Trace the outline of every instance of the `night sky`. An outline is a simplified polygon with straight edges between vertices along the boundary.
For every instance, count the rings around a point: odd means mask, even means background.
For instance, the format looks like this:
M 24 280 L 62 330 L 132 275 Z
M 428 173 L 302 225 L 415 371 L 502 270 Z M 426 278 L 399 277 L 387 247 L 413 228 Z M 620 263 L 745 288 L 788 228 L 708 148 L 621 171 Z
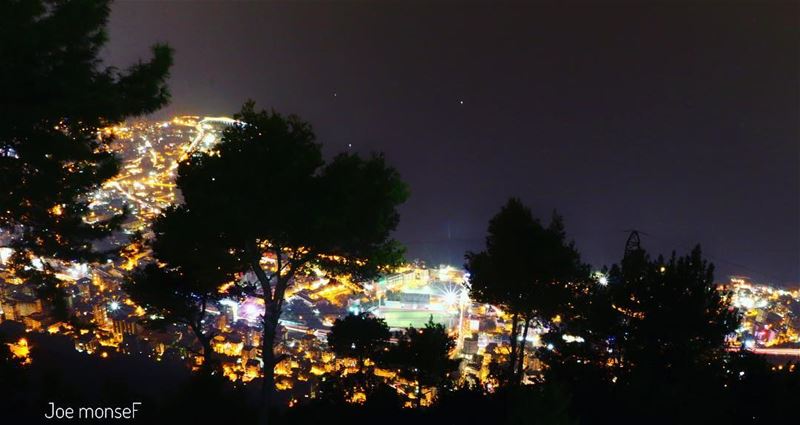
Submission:
M 177 50 L 171 81 L 173 102 L 156 117 L 178 114 L 232 115 L 248 97 L 263 107 L 299 115 L 313 123 L 327 154 L 349 149 L 364 153 L 383 151 L 411 186 L 412 198 L 404 205 L 397 237 L 408 246 L 409 257 L 462 265 L 464 251 L 481 249 L 488 220 L 510 196 L 519 196 L 546 220 L 554 208 L 565 216 L 567 229 L 588 262 L 598 267 L 620 260 L 629 228 L 644 231 L 643 245 L 652 252 L 686 251 L 699 241 L 716 264 L 719 281 L 735 273 L 774 283 L 800 282 L 800 9 L 795 1 L 781 4 L 704 2 L 612 5 L 521 3 L 391 2 L 119 1 L 113 7 L 106 58 L 111 65 L 124 66 L 145 55 L 153 41 L 167 42 Z

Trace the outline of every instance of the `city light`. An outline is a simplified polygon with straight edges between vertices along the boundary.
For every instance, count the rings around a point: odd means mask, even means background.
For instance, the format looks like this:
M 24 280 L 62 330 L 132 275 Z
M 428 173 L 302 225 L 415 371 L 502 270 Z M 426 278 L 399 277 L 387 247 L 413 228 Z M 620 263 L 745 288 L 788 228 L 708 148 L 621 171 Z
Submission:
M 511 354 L 508 336 L 512 327 L 512 314 L 497 306 L 473 302 L 469 296 L 467 271 L 451 266 L 428 267 L 406 263 L 373 281 L 353 282 L 346 277 L 331 276 L 317 267 L 307 275 L 298 276 L 287 294 L 284 313 L 279 322 L 282 335 L 280 350 L 287 358 L 275 369 L 280 372 L 277 386 L 284 388 L 337 371 L 356 372 L 355 362 L 332 356 L 326 341 L 334 320 L 348 313 L 369 313 L 385 320 L 391 329 L 424 328 L 429 320 L 442 324 L 457 343 L 452 356 L 467 365 L 464 374 L 493 385 L 488 379 L 491 362 L 502 362 Z M 94 264 L 47 261 L 69 293 L 78 315 L 91 321 L 95 329 L 74 329 L 67 324 L 43 324 L 38 317 L 42 307 L 24 296 L 12 303 L 0 303 L 2 314 L 23 321 L 28 328 L 73 336 L 76 350 L 106 358 L 115 353 L 145 354 L 160 361 L 167 347 L 175 345 L 181 332 L 157 334 L 140 325 L 140 319 L 160 320 L 164 318 L 132 302 L 124 292 L 122 275 L 151 258 L 146 244 L 126 242 L 122 237 L 121 259 Z M 124 236 L 147 230 L 152 219 L 178 199 L 174 182 L 178 161 L 195 151 L 211 149 L 219 140 L 223 129 L 235 121 L 226 118 L 178 117 L 165 123 L 139 122 L 109 130 L 125 138 L 115 145 L 122 160 L 122 172 L 92 195 L 87 223 L 121 213 L 127 207 L 132 213 L 124 227 Z M 248 382 L 261 376 L 261 325 L 266 306 L 260 297 L 228 297 L 227 292 L 243 282 L 253 282 L 255 278 L 247 273 L 220 287 L 220 300 L 210 303 L 202 326 L 213 332 L 212 349 L 223 356 L 224 376 L 234 381 Z M 727 340 L 730 346 L 770 355 L 792 354 L 783 345 L 800 343 L 790 302 L 800 299 L 800 294 L 757 284 L 736 277 L 719 289 L 732 291 L 731 303 L 743 313 L 742 327 Z M 375 368 L 374 375 L 390 383 L 401 394 L 416 397 L 417 386 L 395 370 Z M 524 341 L 531 347 L 554 351 L 555 345 L 542 342 L 549 328 L 532 324 Z M 17 358 L 30 362 L 27 341 L 23 339 L 9 346 Z M 204 359 L 189 352 L 180 357 L 195 371 Z M 585 344 L 585 336 L 564 334 L 559 338 L 567 344 Z M 590 277 L 600 286 L 609 286 L 609 275 L 597 270 Z M 9 261 L 14 251 L 0 247 L 0 265 Z M 30 267 L 43 271 L 44 261 L 32 257 Z M 570 317 L 557 315 L 551 319 L 553 325 L 563 325 Z M 275 267 L 275 258 L 263 257 L 264 267 Z M 135 348 L 125 343 L 134 337 L 143 343 Z M 56 216 L 64 213 L 59 204 L 49 211 Z M 363 402 L 363 396 L 352 397 L 353 402 Z M 517 342 L 524 340 L 520 331 Z

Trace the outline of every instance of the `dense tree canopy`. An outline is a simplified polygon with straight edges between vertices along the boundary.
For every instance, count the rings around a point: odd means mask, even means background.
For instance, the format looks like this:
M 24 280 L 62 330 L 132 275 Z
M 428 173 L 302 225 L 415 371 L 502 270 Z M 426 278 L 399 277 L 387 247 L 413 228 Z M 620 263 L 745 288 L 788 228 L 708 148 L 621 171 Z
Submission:
M 631 420 L 658 423 L 684 423 L 699 420 L 714 421 L 724 417 L 721 413 L 708 407 L 709 399 L 721 402 L 731 396 L 724 391 L 730 386 L 732 354 L 725 352 L 725 337 L 735 330 L 739 322 L 738 312 L 730 306 L 729 294 L 721 291 L 713 281 L 713 265 L 705 261 L 698 246 L 686 256 L 672 255 L 668 261 L 661 257 L 653 259 L 641 248 L 628 252 L 619 265 L 613 265 L 603 283 L 598 281 L 575 294 L 569 309 L 563 314 L 561 323 L 551 327 L 544 337 L 545 347 L 540 349 L 538 355 L 548 366 L 545 375 L 546 382 L 566 385 L 577 401 L 576 406 L 587 411 L 604 404 L 625 402 L 624 416 Z M 679 403 L 684 407 L 680 410 L 668 409 L 667 404 Z M 597 423 L 603 423 L 612 416 L 596 418 Z
M 99 52 L 107 40 L 105 29 L 109 13 L 109 1 L 81 0 L 1 0 L 0 5 L 0 156 L 0 229 L 7 232 L 0 245 L 15 248 L 12 264 L 19 272 L 34 258 L 76 260 L 97 259 L 91 243 L 111 233 L 121 222 L 120 216 L 101 217 L 90 223 L 84 220 L 88 210 L 86 195 L 118 172 L 117 160 L 107 147 L 111 137 L 101 134 L 100 128 L 130 117 L 155 111 L 167 102 L 169 95 L 165 81 L 172 62 L 170 48 L 161 45 L 153 47 L 153 58 L 147 62 L 140 62 L 123 71 L 101 65 Z M 54 285 L 45 260 L 42 266 L 45 275 L 36 277 L 44 284 Z
M 336 355 L 344 357 L 351 357 L 358 360 L 360 369 L 363 369 L 365 359 L 376 360 L 388 347 L 391 336 L 387 325 L 383 319 L 377 318 L 367 313 L 356 314 L 350 314 L 335 321 L 328 336 L 328 344 Z
M 554 214 L 549 226 L 544 226 L 519 199 L 512 198 L 503 207 L 500 212 L 490 220 L 485 250 L 478 253 L 466 253 L 467 269 L 470 273 L 471 294 L 476 300 L 501 306 L 512 314 L 511 354 L 509 361 L 509 370 L 516 380 L 520 379 L 527 331 L 532 320 L 537 319 L 539 323 L 546 324 L 570 307 L 575 293 L 589 277 L 588 268 L 581 263 L 580 256 L 572 243 L 567 241 L 561 216 Z M 523 341 L 518 354 L 517 345 L 517 325 L 521 319 L 523 326 Z
M 203 324 L 206 318 L 207 306 L 226 294 L 219 287 L 236 279 L 236 258 L 229 253 L 199 218 L 184 207 L 171 207 L 155 220 L 152 227 L 154 235 L 153 239 L 147 243 L 151 244 L 153 261 L 136 269 L 128 279 L 125 288 L 135 302 L 145 307 L 150 314 L 145 320 L 151 326 L 161 326 L 171 323 L 179 323 L 187 326 L 197 338 L 203 349 L 207 365 L 213 356 L 210 344 L 213 334 L 207 331 Z
M 267 407 L 274 384 L 274 342 L 286 290 L 298 276 L 308 272 L 311 265 L 356 279 L 373 276 L 384 267 L 396 264 L 402 259 L 402 250 L 390 235 L 400 220 L 396 208 L 407 198 L 407 187 L 380 154 L 364 159 L 354 154 L 341 154 L 325 163 L 311 125 L 295 116 L 284 116 L 275 112 L 257 111 L 252 103 L 247 103 L 235 118 L 239 121 L 223 133 L 222 141 L 213 152 L 195 154 L 180 164 L 178 182 L 186 209 L 202 218 L 203 224 L 216 239 L 215 245 L 224 246 L 236 260 L 230 271 L 251 271 L 256 278 L 252 285 L 246 285 L 243 289 L 264 299 L 266 310 L 263 321 L 264 403 Z
M 417 398 L 418 404 L 425 395 L 422 392 L 425 387 L 433 387 L 442 390 L 451 383 L 458 368 L 459 360 L 451 358 L 451 353 L 456 344 L 454 340 L 448 333 L 444 325 L 432 322 L 432 317 L 422 329 L 411 327 L 399 338 L 397 346 L 393 347 L 389 356 L 389 361 L 400 368 L 401 375 L 418 383 Z
M 644 259 L 628 258 L 623 261 L 622 266 L 612 268 L 609 280 L 612 290 L 616 292 L 613 304 L 623 312 L 625 334 L 620 336 L 620 344 L 624 346 L 627 360 L 635 365 L 660 365 L 666 369 L 681 369 L 707 365 L 711 360 L 720 358 L 723 352 L 725 338 L 735 330 L 739 323 L 738 313 L 730 304 L 730 294 L 720 291 L 713 279 L 713 265 L 704 260 L 699 245 L 686 256 L 679 257 L 674 254 L 667 260 L 660 257 L 655 260 L 649 260 L 644 252 L 634 253 L 630 256 L 644 256 Z

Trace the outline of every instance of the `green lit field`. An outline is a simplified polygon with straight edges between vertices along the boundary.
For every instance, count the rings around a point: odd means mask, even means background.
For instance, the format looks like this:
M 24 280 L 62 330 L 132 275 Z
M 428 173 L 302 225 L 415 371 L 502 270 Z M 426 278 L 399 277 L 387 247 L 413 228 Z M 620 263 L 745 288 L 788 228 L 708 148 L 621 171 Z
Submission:
M 412 326 L 416 328 L 420 328 L 424 326 L 432 316 L 434 323 L 440 323 L 448 327 L 452 325 L 454 320 L 456 320 L 456 316 L 452 314 L 444 312 L 416 311 L 404 311 L 391 310 L 387 311 L 381 311 L 378 316 L 384 318 L 389 328 L 406 328 Z

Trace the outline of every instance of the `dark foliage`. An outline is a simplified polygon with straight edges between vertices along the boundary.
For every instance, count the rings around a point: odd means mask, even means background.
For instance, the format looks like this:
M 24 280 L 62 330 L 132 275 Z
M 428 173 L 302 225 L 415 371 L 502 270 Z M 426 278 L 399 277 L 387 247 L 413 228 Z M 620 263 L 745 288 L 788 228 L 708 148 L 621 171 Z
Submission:
M 165 104 L 170 96 L 165 83 L 172 60 L 171 49 L 161 44 L 153 48 L 153 58 L 147 62 L 140 62 L 123 71 L 102 66 L 98 54 L 107 40 L 105 29 L 109 13 L 109 0 L 2 0 L 0 4 L 0 171 L 0 227 L 8 233 L 0 244 L 9 245 L 17 251 L 11 264 L 21 278 L 30 279 L 41 288 L 40 294 L 54 304 L 55 312 L 62 317 L 65 310 L 60 290 L 48 262 L 53 259 L 70 261 L 98 259 L 101 255 L 93 250 L 93 242 L 107 236 L 120 225 L 123 216 L 105 217 L 89 223 L 83 219 L 88 212 L 86 195 L 118 172 L 118 159 L 107 149 L 110 138 L 100 133 L 100 128 L 132 116 L 153 112 Z M 34 257 L 44 262 L 39 270 L 26 268 Z
M 538 355 L 548 364 L 545 382 L 565 384 L 573 396 L 581 417 L 603 406 L 616 406 L 615 411 L 592 416 L 588 423 L 601 423 L 612 420 L 627 423 L 694 423 L 706 421 L 716 422 L 725 419 L 728 411 L 714 407 L 730 401 L 726 381 L 731 377 L 730 361 L 732 356 L 724 351 L 724 338 L 736 329 L 739 320 L 737 312 L 729 305 L 728 294 L 719 291 L 713 281 L 713 266 L 703 259 L 699 247 L 681 258 L 673 254 L 669 261 L 660 258 L 653 260 L 641 249 L 629 252 L 619 265 L 613 266 L 609 272 L 608 285 L 596 284 L 574 294 L 572 308 L 564 316 L 564 321 L 551 329 L 544 339 L 551 349 L 541 349 Z M 579 336 L 584 340 L 580 343 L 565 341 L 565 335 Z M 670 409 L 678 403 L 683 409 Z
M 146 308 L 150 315 L 142 319 L 150 327 L 164 327 L 170 324 L 180 324 L 186 326 L 196 337 L 203 351 L 209 371 L 216 369 L 216 360 L 210 343 L 214 335 L 204 327 L 208 305 L 227 294 L 220 291 L 220 287 L 227 282 L 232 282 L 236 277 L 236 257 L 232 256 L 224 245 L 220 245 L 216 234 L 197 216 L 183 206 L 170 208 L 153 222 L 154 237 L 150 242 L 154 261 L 136 269 L 126 280 L 125 289 L 136 303 Z
M 570 309 L 574 292 L 588 280 L 588 267 L 581 263 L 580 256 L 573 243 L 567 241 L 562 218 L 554 213 L 549 226 L 543 226 L 519 199 L 511 198 L 490 221 L 486 241 L 486 249 L 478 253 L 467 253 L 465 266 L 470 273 L 471 294 L 475 300 L 502 306 L 512 314 L 511 355 L 509 361 L 509 379 L 515 382 L 521 379 L 524 353 L 524 342 L 528 327 L 534 319 L 543 324 L 550 324 L 552 318 Z M 523 344 L 517 349 L 518 324 L 520 320 L 524 329 Z
M 388 363 L 398 367 L 401 375 L 408 379 L 418 383 L 416 400 L 420 403 L 424 396 L 422 392 L 425 387 L 433 387 L 440 391 L 449 389 L 458 367 L 459 361 L 452 359 L 450 355 L 456 344 L 453 338 L 449 336 L 445 327 L 441 324 L 434 323 L 431 318 L 424 328 L 418 329 L 411 327 L 398 339 L 398 344 L 391 349 L 387 359 Z
M 183 195 L 186 209 L 198 215 L 216 238 L 215 246 L 225 246 L 237 261 L 229 271 L 253 271 L 257 281 L 252 285 L 245 285 L 243 290 L 264 299 L 266 307 L 263 323 L 264 405 L 268 406 L 274 384 L 274 342 L 286 290 L 297 275 L 308 272 L 310 266 L 318 265 L 329 271 L 349 274 L 356 279 L 372 276 L 384 267 L 401 261 L 402 250 L 390 236 L 400 219 L 395 208 L 407 198 L 407 189 L 397 173 L 378 155 L 363 159 L 356 155 L 342 154 L 325 164 L 311 125 L 295 116 L 286 117 L 274 112 L 256 111 L 253 102 L 246 104 L 235 118 L 241 121 L 225 131 L 221 143 L 214 152 L 194 155 L 180 165 L 177 183 Z M 261 264 L 264 255 L 272 256 L 275 266 Z
M 688 256 L 678 257 L 673 253 L 669 261 L 659 257 L 654 261 L 648 260 L 646 254 L 640 251 L 630 255 L 643 258 L 624 258 L 622 266 L 612 268 L 609 279 L 615 305 L 623 312 L 623 321 L 626 333 L 619 338 L 619 343 L 624 349 L 627 360 L 632 366 L 660 364 L 671 375 L 677 370 L 706 366 L 722 355 L 725 337 L 734 331 L 739 323 L 738 313 L 729 305 L 729 294 L 721 292 L 713 282 L 713 266 L 704 259 L 698 245 Z
M 337 356 L 354 358 L 358 360 L 359 368 L 363 371 L 365 359 L 371 359 L 374 363 L 388 348 L 391 335 L 388 327 L 383 319 L 377 318 L 367 313 L 362 313 L 357 315 L 350 314 L 335 321 L 328 336 L 328 344 Z

